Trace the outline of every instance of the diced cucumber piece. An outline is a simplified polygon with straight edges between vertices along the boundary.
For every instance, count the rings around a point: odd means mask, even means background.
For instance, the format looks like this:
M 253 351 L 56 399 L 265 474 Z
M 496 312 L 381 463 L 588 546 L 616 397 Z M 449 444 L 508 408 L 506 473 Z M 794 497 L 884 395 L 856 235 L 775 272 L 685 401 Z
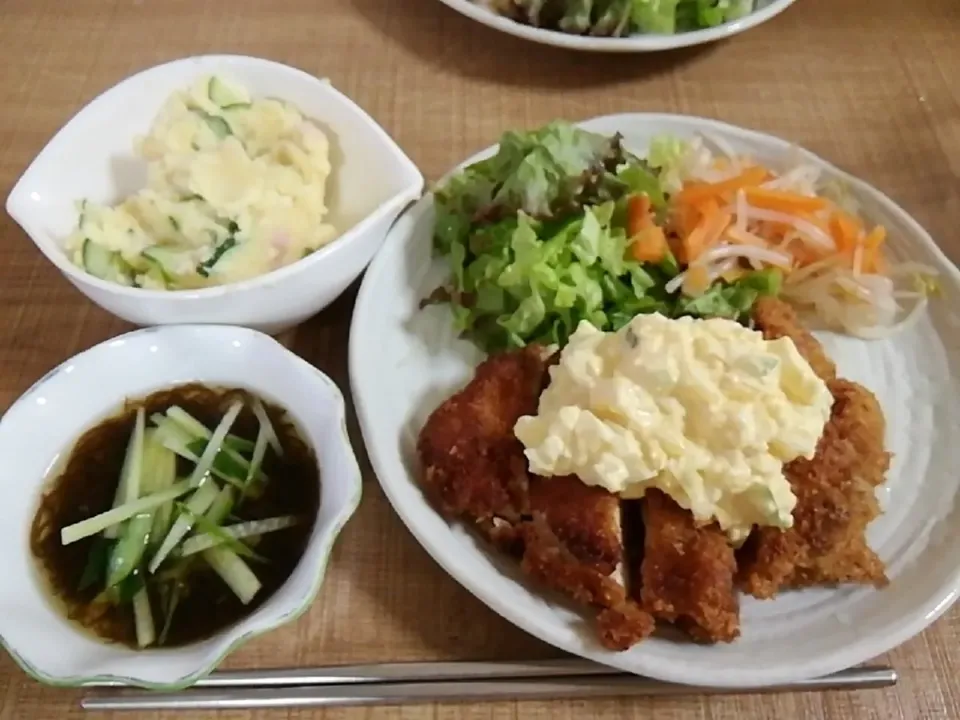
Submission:
M 150 262 L 161 270 L 169 279 L 183 274 L 185 269 L 190 267 L 192 263 L 187 254 L 183 252 L 160 246 L 154 246 L 146 248 L 142 251 L 141 255 Z
M 246 106 L 250 105 L 249 98 L 242 88 L 236 88 L 216 76 L 210 78 L 208 85 L 208 94 L 209 98 L 213 103 L 221 108 L 228 108 L 236 106 Z
M 93 276 L 110 282 L 127 285 L 133 284 L 133 277 L 132 268 L 125 262 L 120 253 L 109 250 L 91 240 L 90 238 L 85 238 L 82 248 L 82 259 L 84 269 Z
M 228 123 L 223 118 L 209 114 L 199 109 L 192 109 L 193 112 L 203 119 L 217 137 L 222 139 L 232 135 L 232 131 Z
M 205 261 L 197 265 L 196 272 L 203 277 L 208 277 L 210 273 L 227 252 L 237 245 L 236 239 L 232 236 L 228 237 L 214 249 L 210 257 Z
M 91 274 L 99 278 L 113 281 L 116 271 L 116 253 L 95 243 L 87 237 L 83 244 L 82 253 L 84 268 Z
M 174 281 L 157 265 L 152 265 L 138 276 L 135 284 L 139 287 L 155 288 L 158 287 L 166 289 L 174 286 Z

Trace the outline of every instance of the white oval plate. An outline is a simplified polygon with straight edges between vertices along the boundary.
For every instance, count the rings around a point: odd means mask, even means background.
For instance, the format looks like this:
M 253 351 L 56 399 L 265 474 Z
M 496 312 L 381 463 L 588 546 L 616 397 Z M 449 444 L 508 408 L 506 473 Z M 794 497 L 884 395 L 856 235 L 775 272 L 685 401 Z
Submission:
M 756 10 L 744 18 L 712 28 L 674 34 L 637 34 L 621 38 L 609 38 L 574 35 L 522 24 L 499 14 L 475 0 L 440 0 L 446 5 L 460 13 L 487 26 L 514 36 L 542 44 L 583 51 L 626 53 L 653 52 L 700 45 L 728 38 L 755 27 L 775 17 L 792 5 L 796 0 L 757 0 Z
M 869 218 L 888 227 L 893 256 L 905 256 L 940 268 L 943 292 L 917 324 L 891 340 L 868 342 L 826 334 L 822 338 L 843 376 L 863 383 L 877 394 L 888 420 L 887 445 L 896 456 L 881 498 L 887 512 L 870 526 L 868 540 L 888 566 L 891 584 L 882 591 L 855 587 L 788 592 L 771 601 L 742 600 L 742 638 L 729 645 L 703 646 L 656 636 L 620 654 L 603 649 L 580 613 L 527 581 L 512 562 L 496 556 L 458 524 L 450 524 L 433 510 L 419 490 L 415 438 L 426 417 L 438 404 L 469 379 L 481 355 L 473 346 L 454 336 L 449 308 L 441 305 L 418 311 L 418 302 L 449 276 L 444 261 L 431 257 L 433 200 L 427 196 L 398 221 L 365 277 L 356 305 L 350 337 L 350 370 L 352 390 L 368 452 L 385 493 L 412 533 L 448 573 L 495 611 L 529 633 L 561 649 L 630 672 L 674 682 L 723 687 L 762 686 L 827 674 L 865 661 L 916 635 L 950 607 L 960 589 L 960 508 L 954 507 L 960 476 L 960 273 L 918 224 L 883 194 L 810 154 L 776 138 L 705 119 L 681 116 L 632 114 L 603 117 L 583 123 L 584 128 L 606 134 L 623 133 L 627 147 L 643 153 L 653 135 L 667 133 L 687 137 L 704 132 L 776 168 L 802 157 L 823 166 L 827 174 L 848 182 Z M 491 148 L 468 161 L 473 162 L 496 151 Z

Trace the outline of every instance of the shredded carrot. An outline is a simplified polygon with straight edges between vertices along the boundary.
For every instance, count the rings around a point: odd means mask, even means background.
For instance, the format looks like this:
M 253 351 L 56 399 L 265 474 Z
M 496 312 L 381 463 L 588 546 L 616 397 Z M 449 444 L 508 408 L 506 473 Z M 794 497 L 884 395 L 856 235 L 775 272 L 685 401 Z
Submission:
M 696 209 L 691 206 L 676 206 L 671 215 L 669 225 L 669 229 L 679 238 L 687 238 L 695 229 L 700 219 L 700 214 Z M 686 264 L 688 261 L 686 257 L 683 242 L 678 240 L 675 247 L 670 247 L 679 262 Z
M 642 230 L 633 236 L 633 241 L 630 247 L 631 254 L 634 259 L 641 262 L 658 262 L 664 259 L 668 251 L 667 241 L 664 231 L 659 227 L 653 225 Z
M 886 237 L 886 231 L 882 226 L 877 226 L 866 236 L 863 242 L 862 267 L 862 271 L 866 273 L 883 273 L 886 269 L 886 263 L 882 253 L 881 247 Z
M 864 242 L 865 247 L 875 249 L 882 245 L 886 238 L 886 230 L 881 226 L 877 226 L 865 237 Z
M 768 171 L 761 167 L 755 166 L 747 169 L 735 177 L 715 183 L 692 183 L 683 188 L 677 196 L 677 201 L 682 204 L 697 204 L 708 198 L 718 198 L 745 188 L 758 186 L 767 180 L 769 176 Z
M 671 232 L 666 234 L 666 240 L 668 248 L 671 253 L 679 264 L 687 265 L 683 243 L 680 237 Z
M 753 232 L 758 236 L 766 239 L 772 243 L 778 243 L 783 241 L 788 232 L 792 231 L 793 227 L 789 224 L 769 221 L 760 221 L 755 224 Z
M 653 220 L 651 214 L 651 205 L 649 197 L 645 194 L 634 194 L 629 198 L 627 206 L 627 231 L 629 236 L 632 237 L 647 228 L 653 226 Z
M 704 214 L 697 226 L 684 240 L 686 260 L 689 264 L 694 262 L 701 253 L 719 240 L 725 230 L 729 227 L 732 220 L 732 214 L 728 211 L 711 208 L 709 214 Z
M 759 208 L 793 214 L 798 213 L 811 213 L 821 211 L 829 206 L 828 201 L 822 198 L 802 195 L 795 193 L 748 186 L 743 188 L 747 201 L 752 205 Z
M 836 244 L 839 251 L 844 252 L 852 252 L 856 245 L 859 241 L 862 233 L 862 226 L 856 219 L 845 213 L 839 212 L 835 212 L 831 218 L 829 225 L 830 233 Z
M 789 253 L 794 259 L 797 265 L 801 267 L 824 259 L 823 255 L 817 252 L 805 243 L 797 236 L 793 234 L 779 249 Z
M 682 287 L 684 294 L 695 297 L 704 293 L 710 287 L 710 275 L 706 267 L 702 265 L 695 265 L 688 268 Z
M 709 197 L 694 204 L 694 206 L 699 214 L 700 218 L 705 216 L 712 215 L 720 210 L 720 204 L 715 197 Z

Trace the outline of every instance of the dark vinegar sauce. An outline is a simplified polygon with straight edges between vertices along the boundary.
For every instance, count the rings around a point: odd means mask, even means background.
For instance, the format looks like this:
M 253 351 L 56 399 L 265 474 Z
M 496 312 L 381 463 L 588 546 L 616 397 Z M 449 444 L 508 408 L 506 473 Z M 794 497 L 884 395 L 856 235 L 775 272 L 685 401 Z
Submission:
M 212 430 L 219 423 L 232 401 L 239 396 L 247 401 L 229 433 L 253 442 L 260 426 L 250 406 L 249 392 L 191 384 L 157 392 L 141 400 L 128 401 L 120 413 L 84 433 L 72 448 L 63 470 L 43 495 L 31 529 L 31 550 L 57 604 L 66 616 L 101 639 L 137 648 L 132 606 L 92 602 L 103 589 L 102 584 L 80 591 L 81 579 L 96 536 L 65 546 L 61 545 L 60 529 L 111 509 L 138 407 L 145 406 L 148 428 L 150 415 L 177 404 Z M 164 647 L 182 646 L 215 634 L 255 611 L 290 577 L 305 551 L 320 503 L 320 481 L 314 452 L 300 436 L 285 410 L 262 400 L 284 451 L 283 458 L 268 450 L 262 469 L 269 479 L 260 497 L 247 497 L 237 513 L 246 521 L 293 514 L 301 520 L 296 526 L 263 535 L 255 549 L 267 562 L 247 561 L 263 586 L 248 605 L 243 605 L 219 576 L 200 560 L 186 581 L 187 591 L 181 594 Z M 147 582 L 157 633 L 164 624 L 156 582 Z M 178 477 L 185 477 L 193 465 L 178 457 Z

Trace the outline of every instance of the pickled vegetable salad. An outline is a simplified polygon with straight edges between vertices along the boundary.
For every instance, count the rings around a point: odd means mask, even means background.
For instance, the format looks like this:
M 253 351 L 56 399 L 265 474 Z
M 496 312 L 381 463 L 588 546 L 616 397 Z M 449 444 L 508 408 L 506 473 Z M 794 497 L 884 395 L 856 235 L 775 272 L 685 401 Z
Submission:
M 710 150 L 701 137 L 686 142 L 675 138 L 659 138 L 649 148 L 648 161 L 657 172 L 663 192 L 670 198 L 665 227 L 685 271 L 668 283 L 667 292 L 679 289 L 691 297 L 708 291 L 720 279 L 734 282 L 751 268 L 777 268 L 784 276 L 781 296 L 808 314 L 815 324 L 867 339 L 884 337 L 911 324 L 925 309 L 928 295 L 936 291 L 936 269 L 914 262 L 891 263 L 886 251 L 887 229 L 869 223 L 841 184 L 824 177 L 820 167 L 804 161 L 780 173 L 712 139 L 716 152 Z
M 637 313 L 659 312 L 667 316 L 721 317 L 746 321 L 755 300 L 762 294 L 780 294 L 830 327 L 862 337 L 880 337 L 901 327 L 923 311 L 935 271 L 914 263 L 892 266 L 884 254 L 885 229 L 866 225 L 851 202 L 821 183 L 819 168 L 802 164 L 781 174 L 729 151 L 711 152 L 700 139 L 656 138 L 643 160 L 624 150 L 619 137 L 604 138 L 559 121 L 533 132 L 504 134 L 497 155 L 465 168 L 436 191 L 435 249 L 450 260 L 453 280 L 428 300 L 451 302 L 458 329 L 488 351 L 537 343 L 563 345 L 582 319 L 605 331 L 621 329 Z M 913 303 L 904 313 L 901 302 Z

